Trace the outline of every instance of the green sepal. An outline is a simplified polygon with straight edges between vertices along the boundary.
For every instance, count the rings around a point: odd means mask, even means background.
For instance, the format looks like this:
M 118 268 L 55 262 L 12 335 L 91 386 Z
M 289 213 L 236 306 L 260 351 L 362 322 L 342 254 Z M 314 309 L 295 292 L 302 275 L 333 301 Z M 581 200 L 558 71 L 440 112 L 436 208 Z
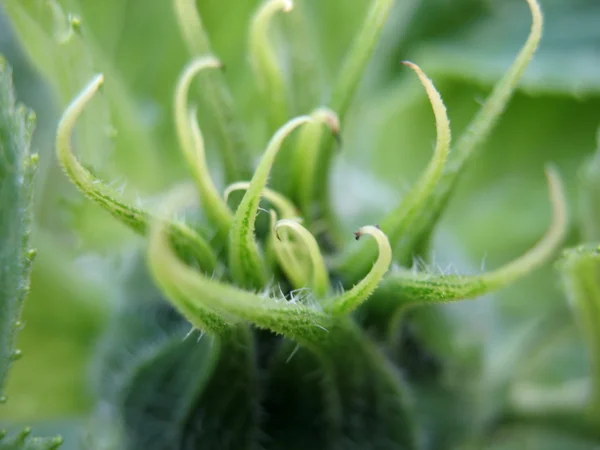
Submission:
M 449 153 L 451 140 L 450 122 L 442 98 L 432 82 L 416 64 L 406 61 L 402 63 L 409 67 L 416 73 L 428 96 L 435 116 L 437 135 L 435 150 L 427 167 L 420 178 L 402 200 L 399 205 L 390 212 L 383 221 L 381 225 L 382 230 L 386 233 L 393 247 L 408 234 L 412 223 L 424 214 L 426 208 L 442 176 Z M 369 263 L 373 258 L 374 248 L 363 244 L 357 250 L 342 258 L 342 263 L 336 269 L 345 280 L 347 284 L 354 282 L 369 271 Z
M 435 275 L 403 269 L 399 269 L 389 275 L 380 285 L 377 298 L 396 304 L 396 307 L 433 303 L 441 303 L 466 299 L 475 298 L 505 287 L 539 267 L 546 262 L 560 246 L 568 230 L 568 222 L 566 201 L 564 188 L 557 172 L 549 167 L 547 174 L 549 189 L 549 196 L 553 211 L 551 224 L 548 230 L 541 240 L 531 249 L 520 257 L 495 270 L 483 274 L 466 276 L 456 275 Z
M 366 274 L 364 278 L 357 283 L 350 289 L 326 301 L 326 310 L 335 315 L 344 315 L 352 312 L 368 299 L 378 287 L 388 270 L 392 261 L 392 252 L 389 240 L 385 234 L 376 226 L 366 226 L 360 228 L 355 234 L 356 240 L 359 240 L 361 236 L 366 234 L 372 236 L 376 242 L 379 253 L 376 260 L 373 264 L 371 270 Z
M 121 394 L 121 405 L 125 431 L 130 448 L 162 449 L 169 448 L 213 448 L 237 450 L 258 448 L 258 413 L 256 377 L 252 336 L 248 327 L 240 326 L 217 338 L 206 336 L 198 338 L 199 332 L 184 336 L 179 333 L 138 364 Z M 227 423 L 228 433 L 223 433 L 223 423 Z
M 330 292 L 330 283 L 329 276 L 325 262 L 320 250 L 317 242 L 312 234 L 297 221 L 290 219 L 283 219 L 277 222 L 273 231 L 276 236 L 275 245 L 277 256 L 285 255 L 285 249 L 278 248 L 287 245 L 292 251 L 296 248 L 300 247 L 300 251 L 305 250 L 306 258 L 292 258 L 298 260 L 304 260 L 310 266 L 311 274 L 311 280 L 300 286 L 294 286 L 298 289 L 305 287 L 311 288 L 316 298 L 323 298 Z M 291 234 L 286 236 L 288 238 L 292 235 L 296 236 L 297 242 L 295 248 L 293 243 L 287 239 L 282 242 L 279 231 L 281 229 L 286 229 Z M 283 232 L 284 236 L 287 233 Z M 280 263 L 282 262 L 280 257 Z
M 342 127 L 347 112 L 364 74 L 394 4 L 394 0 L 374 0 L 371 4 L 359 31 L 341 66 L 328 103 L 331 110 L 338 114 Z M 344 238 L 337 232 L 335 220 L 328 196 L 332 161 L 335 145 L 335 136 L 325 133 L 323 129 L 314 129 L 306 132 L 306 140 L 300 141 L 304 147 L 301 151 L 309 156 L 311 168 L 316 170 L 315 174 L 311 175 L 314 180 L 313 186 L 306 189 L 313 193 L 318 193 L 314 207 L 306 205 L 307 201 L 303 199 L 303 212 L 324 220 L 332 230 L 332 235 L 326 236 L 340 246 Z
M 285 73 L 277 57 L 276 50 L 272 44 L 269 34 L 271 23 L 278 12 L 291 12 L 294 6 L 292 0 L 267 0 L 261 4 L 251 21 L 249 37 L 249 56 L 257 83 L 263 95 L 263 101 L 267 111 L 268 121 L 268 134 L 273 133 L 284 123 L 290 119 L 289 93 L 286 87 Z
M 339 449 L 418 449 L 416 425 L 412 416 L 408 390 L 399 372 L 376 346 L 355 324 L 348 320 L 341 320 L 319 344 L 302 347 L 288 341 L 284 342 L 274 357 L 269 372 L 267 396 L 265 404 L 265 432 L 274 437 L 270 449 L 278 449 L 287 439 L 292 449 L 311 448 L 316 450 Z
M 246 143 L 242 123 L 238 116 L 232 95 L 227 85 L 223 74 L 218 71 L 212 71 L 202 76 L 202 90 L 215 118 L 215 123 L 220 144 L 220 154 L 223 159 L 226 181 L 230 183 L 243 179 L 247 179 L 251 173 L 251 155 Z M 173 0 L 174 9 L 182 35 L 190 53 L 195 57 L 213 54 L 211 43 L 196 6 L 196 0 Z
M 453 146 L 445 169 L 435 191 L 420 208 L 423 213 L 413 221 L 410 228 L 399 243 L 394 247 L 394 259 L 401 264 L 407 266 L 411 264 L 414 257 L 423 256 L 428 252 L 432 233 L 450 198 L 462 174 L 481 146 L 489 136 L 502 115 L 516 90 L 520 79 L 539 46 L 542 34 L 543 24 L 543 16 L 537 0 L 526 0 L 530 8 L 533 19 L 529 36 L 517 57 L 504 76 L 499 80 L 479 111 Z
M 175 126 L 180 146 L 197 187 L 203 210 L 211 224 L 217 229 L 217 239 L 221 245 L 226 242 L 233 216 L 226 203 L 220 195 L 216 187 L 208 167 L 205 152 L 204 138 L 197 120 L 196 110 L 188 106 L 189 89 L 195 77 L 201 75 L 201 72 L 209 72 L 213 69 L 221 68 L 221 62 L 209 54 L 190 61 L 183 70 L 179 78 L 175 92 L 173 106 Z
M 150 232 L 148 258 L 155 278 L 159 279 L 162 287 L 166 283 L 177 288 L 185 297 L 186 304 L 213 312 L 230 326 L 249 321 L 260 328 L 272 331 L 302 342 L 318 342 L 327 331 L 330 317 L 322 311 L 312 299 L 297 299 L 289 301 L 278 293 L 273 295 L 268 291 L 259 294 L 241 289 L 210 278 L 189 266 L 178 257 L 169 241 L 164 223 L 156 221 Z M 165 294 L 176 307 L 180 308 L 179 303 L 181 299 L 173 297 L 165 290 Z M 197 317 L 189 316 L 190 323 L 196 323 Z M 179 309 L 181 313 L 186 314 L 190 311 L 186 308 Z
M 314 353 L 292 341 L 285 340 L 275 349 L 266 374 L 264 399 L 262 406 L 264 412 L 263 431 L 268 438 L 265 443 L 266 450 L 279 450 L 285 442 L 285 450 L 326 449 L 330 438 L 329 421 L 324 407 L 325 377 L 322 365 Z
M 97 394 L 103 405 L 92 418 L 89 430 L 93 433 L 109 433 L 113 436 L 119 436 L 119 448 L 139 449 L 194 448 L 254 449 L 258 438 L 258 392 L 255 360 L 254 339 L 249 328 L 245 326 L 235 327 L 214 338 L 195 329 L 162 298 L 152 283 L 142 264 L 136 262 L 127 277 L 123 304 L 117 310 L 102 345 L 95 373 Z M 110 424 L 109 429 L 96 429 L 101 419 Z M 221 433 L 223 422 L 236 432 Z
M 395 2 L 391 0 L 374 0 L 371 4 L 360 29 L 357 33 L 351 48 L 346 56 L 338 75 L 332 94 L 330 105 L 332 109 L 338 113 L 342 121 L 346 113 L 362 79 L 364 73 L 378 42 L 384 26 L 387 21 Z
M 96 75 L 73 101 L 65 111 L 59 123 L 56 138 L 56 150 L 58 160 L 67 176 L 84 195 L 97 204 L 118 220 L 140 235 L 144 235 L 148 232 L 149 224 L 153 217 L 152 213 L 119 200 L 119 194 L 93 174 L 80 163 L 74 153 L 71 142 L 73 130 L 86 105 L 90 102 L 103 83 L 103 75 Z M 169 224 L 169 234 L 177 248 L 197 262 L 204 271 L 211 272 L 216 269 L 216 256 L 205 238 L 184 223 L 173 221 Z
M 295 129 L 302 125 L 314 121 L 310 116 L 299 116 L 284 124 L 274 135 L 269 142 L 265 151 L 235 214 L 230 233 L 229 246 L 229 266 L 232 277 L 237 284 L 243 287 L 257 289 L 262 289 L 266 286 L 268 277 L 262 254 L 255 237 L 255 225 L 261 197 L 266 186 L 272 167 L 284 141 Z

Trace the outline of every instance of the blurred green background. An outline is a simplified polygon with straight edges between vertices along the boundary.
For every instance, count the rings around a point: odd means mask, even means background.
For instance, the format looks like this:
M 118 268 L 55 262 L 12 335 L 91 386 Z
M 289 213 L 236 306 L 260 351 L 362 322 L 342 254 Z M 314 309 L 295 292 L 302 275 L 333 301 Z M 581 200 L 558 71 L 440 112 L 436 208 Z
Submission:
M 92 355 L 112 307 L 121 300 L 120 277 L 140 241 L 75 192 L 57 166 L 52 148 L 59 112 L 96 72 L 104 72 L 107 80 L 103 98 L 95 100 L 78 131 L 78 151 L 83 161 L 104 179 L 113 181 L 129 199 L 150 199 L 187 174 L 178 151 L 171 118 L 171 99 L 176 79 L 189 56 L 178 29 L 170 0 L 123 0 L 2 0 L 0 10 L 0 51 L 11 63 L 20 100 L 35 110 L 39 120 L 34 142 L 42 161 L 36 200 L 35 245 L 39 250 L 19 343 L 25 357 L 13 368 L 8 385 L 9 403 L 0 407 L 0 419 L 9 423 L 51 421 L 63 428 L 83 419 L 94 403 L 89 384 Z M 431 154 L 435 137 L 435 125 L 427 98 L 413 75 L 397 63 L 407 58 L 419 64 L 435 82 L 448 108 L 454 134 L 458 135 L 516 54 L 527 36 L 530 20 L 525 0 L 398 0 L 343 128 L 343 149 L 335 163 L 335 205 L 349 230 L 359 223 L 376 222 L 418 175 Z M 578 172 L 596 147 L 595 135 L 600 121 L 600 3 L 596 0 L 539 0 L 547 18 L 542 46 L 526 73 L 520 89 L 491 138 L 467 171 L 437 233 L 433 261 L 446 269 L 476 272 L 482 267 L 493 268 L 525 251 L 544 233 L 550 215 L 543 170 L 546 163 L 555 163 L 566 180 L 573 218 L 578 215 Z M 498 347 L 539 319 L 553 318 L 552 350 L 542 349 L 513 375 L 514 379 L 549 383 L 586 372 L 584 351 L 551 264 L 491 298 L 450 308 L 465 331 L 451 338 L 460 345 L 481 347 L 492 356 Z M 370 0 L 297 0 L 297 6 L 310 20 L 300 25 L 287 18 L 278 18 L 276 33 L 283 59 L 293 43 L 300 42 L 312 49 L 314 73 L 321 85 L 295 105 L 300 113 L 326 103 L 331 85 Z M 247 27 L 258 0 L 198 0 L 198 6 L 211 38 L 214 51 L 227 67 L 226 77 L 246 124 L 252 150 L 258 155 L 267 139 L 255 117 L 262 104 L 247 63 Z M 67 13 L 81 17 L 81 34 L 65 43 L 59 42 L 67 27 Z M 210 117 L 203 113 L 210 160 L 215 162 L 216 144 L 210 133 Z M 570 244 L 583 240 L 574 220 Z M 287 61 L 300 72 L 310 61 Z M 522 439 L 557 439 L 532 434 Z

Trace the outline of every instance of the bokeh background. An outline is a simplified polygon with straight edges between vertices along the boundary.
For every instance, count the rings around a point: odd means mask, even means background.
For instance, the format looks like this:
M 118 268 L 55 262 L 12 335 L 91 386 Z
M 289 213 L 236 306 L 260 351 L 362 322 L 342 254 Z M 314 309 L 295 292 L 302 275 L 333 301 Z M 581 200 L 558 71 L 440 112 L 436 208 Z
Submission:
M 42 161 L 36 200 L 35 246 L 39 249 L 19 342 L 25 356 L 13 368 L 8 385 L 9 404 L 0 408 L 0 424 L 35 424 L 39 433 L 59 430 L 69 438 L 93 406 L 94 353 L 113 306 L 123 300 L 119 286 L 122 270 L 128 263 L 133 249 L 143 243 L 76 192 L 55 164 L 53 136 L 60 112 L 95 72 L 104 72 L 107 80 L 102 98 L 96 99 L 78 129 L 78 153 L 87 166 L 123 190 L 123 195 L 133 200 L 151 198 L 187 175 L 174 136 L 171 109 L 174 82 L 190 56 L 181 38 L 170 0 L 1 0 L 0 5 L 0 51 L 12 64 L 19 100 L 35 110 L 39 120 L 34 142 Z M 550 214 L 544 177 L 545 164 L 554 163 L 566 180 L 573 222 L 569 244 L 599 238 L 600 226 L 583 236 L 578 226 L 580 173 L 595 150 L 600 111 L 600 3 L 596 0 L 540 0 L 546 19 L 543 44 L 523 78 L 520 88 L 494 133 L 468 169 L 438 231 L 433 261 L 445 270 L 473 272 L 494 267 L 522 253 L 544 233 Z M 419 64 L 435 82 L 447 105 L 455 137 L 462 130 L 525 41 L 531 19 L 524 0 L 398 0 L 343 128 L 343 149 L 337 157 L 334 183 L 336 206 L 349 230 L 359 223 L 374 222 L 391 208 L 425 165 L 435 142 L 435 126 L 428 100 L 412 73 L 398 63 L 406 58 Z M 532 358 L 514 368 L 514 379 L 551 385 L 586 373 L 585 351 L 554 270 L 552 264 L 490 298 L 451 307 L 460 326 L 451 338 L 464 347 L 485 351 L 493 361 L 497 351 L 540 322 L 547 324 L 547 338 Z M 290 89 L 307 94 L 299 96 L 294 108 L 301 114 L 327 102 L 329 90 L 369 4 L 370 0 L 297 0 L 297 6 L 309 19 L 303 24 L 286 17 L 277 18 L 274 38 L 288 69 Z M 227 65 L 226 77 L 246 124 L 252 149 L 257 156 L 267 140 L 256 113 L 262 106 L 247 60 L 248 23 L 259 0 L 198 0 L 198 7 L 211 37 L 215 54 Z M 64 42 L 68 13 L 81 17 L 81 33 Z M 210 132 L 210 115 L 201 114 L 211 161 L 216 162 L 216 143 Z M 297 61 L 287 56 L 293 45 L 306 45 L 312 58 Z M 431 347 L 443 347 L 445 337 L 426 330 Z M 527 442 L 545 442 L 546 435 L 530 434 Z M 316 82 L 306 83 L 303 72 Z

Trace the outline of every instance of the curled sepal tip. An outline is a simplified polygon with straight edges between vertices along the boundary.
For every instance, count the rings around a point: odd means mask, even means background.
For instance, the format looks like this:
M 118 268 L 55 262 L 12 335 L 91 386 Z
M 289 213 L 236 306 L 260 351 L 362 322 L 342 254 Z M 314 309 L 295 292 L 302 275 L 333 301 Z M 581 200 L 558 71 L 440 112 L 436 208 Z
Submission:
M 379 252 L 377 259 L 369 272 L 361 281 L 348 291 L 330 300 L 327 307 L 333 314 L 340 315 L 350 313 L 363 303 L 376 289 L 388 270 L 392 260 L 392 251 L 389 240 L 383 231 L 377 226 L 366 226 L 359 229 L 354 235 L 358 241 L 363 235 L 370 235 L 375 239 Z
M 107 211 L 114 217 L 138 233 L 144 235 L 148 231 L 150 214 L 146 211 L 118 200 L 118 194 L 114 191 L 101 180 L 96 177 L 79 162 L 74 153 L 71 142 L 72 134 L 77 121 L 82 112 L 104 81 L 103 75 L 99 74 L 95 76 L 67 108 L 58 125 L 56 140 L 57 159 L 68 177 L 84 195 Z M 212 271 L 216 265 L 216 256 L 204 238 L 182 223 L 171 223 L 168 230 L 178 249 L 185 249 L 186 253 L 196 260 L 203 270 Z
M 251 63 L 260 88 L 264 93 L 270 109 L 271 125 L 279 124 L 288 119 L 289 108 L 283 71 L 279 64 L 276 52 L 269 38 L 269 26 L 274 15 L 279 11 L 288 12 L 293 9 L 293 2 L 289 0 L 270 0 L 263 3 L 255 14 L 251 24 L 249 40 L 250 46 L 249 50 Z
M 308 286 L 310 282 L 310 275 L 307 262 L 304 254 L 288 239 L 287 235 L 281 236 L 277 232 L 276 228 L 278 221 L 277 214 L 274 210 L 270 210 L 271 232 L 269 239 L 269 248 L 275 256 L 276 263 L 280 266 L 291 285 L 294 289 L 302 289 Z
M 428 246 L 433 230 L 439 218 L 443 212 L 456 185 L 462 173 L 476 151 L 489 136 L 508 104 L 515 91 L 519 81 L 537 49 L 542 35 L 543 25 L 543 16 L 537 0 L 526 0 L 531 10 L 532 22 L 529 36 L 515 60 L 506 73 L 496 84 L 493 90 L 461 136 L 453 147 L 449 160 L 435 192 L 424 207 L 425 213 L 417 222 L 412 224 L 411 231 L 403 237 L 402 242 L 394 246 L 396 260 L 402 263 L 407 263 L 416 256 L 421 256 Z
M 331 99 L 329 103 L 332 109 L 336 111 L 343 123 L 352 100 L 362 79 L 369 61 L 375 49 L 385 25 L 395 3 L 395 0 L 372 0 L 360 29 L 355 35 L 355 39 L 344 60 L 332 90 Z M 331 178 L 331 165 L 333 156 L 334 144 L 333 139 L 326 135 L 319 135 L 314 141 L 312 152 L 318 152 L 318 172 L 315 178 L 315 192 L 319 193 L 316 199 L 315 210 L 321 220 L 326 222 L 330 231 L 330 236 L 338 245 L 341 240 L 328 193 L 330 188 Z
M 295 206 L 288 198 L 276 191 L 266 188 L 262 191 L 261 195 L 277 209 L 282 217 L 290 219 L 298 216 L 298 212 Z M 223 194 L 225 202 L 234 191 L 246 190 L 250 187 L 250 182 L 236 182 L 227 187 Z
M 254 236 L 256 216 L 261 196 L 266 186 L 268 177 L 277 154 L 285 138 L 298 127 L 313 120 L 310 116 L 300 116 L 289 121 L 278 130 L 270 141 L 245 194 L 235 214 L 230 234 L 229 244 L 229 259 L 231 272 L 234 280 L 242 286 L 258 288 L 262 288 L 266 285 L 267 277 L 261 254 Z
M 175 123 L 179 142 L 187 162 L 190 167 L 199 192 L 200 198 L 208 218 L 217 228 L 222 239 L 226 239 L 232 220 L 232 214 L 227 205 L 221 197 L 214 183 L 207 165 L 203 136 L 198 124 L 195 110 L 188 107 L 189 90 L 194 77 L 203 70 L 219 68 L 222 66 L 220 61 L 211 56 L 205 56 L 194 59 L 186 66 L 179 79 L 175 93 L 174 106 Z
M 296 200 L 305 218 L 310 219 L 313 211 L 311 209 L 318 195 L 322 195 L 318 186 L 318 181 L 324 172 L 328 170 L 327 166 L 323 164 L 322 155 L 323 146 L 321 144 L 326 126 L 338 144 L 341 144 L 341 131 L 340 120 L 335 111 L 322 107 L 314 110 L 311 115 L 315 122 L 306 125 L 300 132 L 294 150 L 292 164 L 292 175 Z
M 567 231 L 567 216 L 565 195 L 559 175 L 550 167 L 546 172 L 548 180 L 550 198 L 553 210 L 553 217 L 551 225 L 543 238 L 529 251 L 517 259 L 496 270 L 479 275 L 436 275 L 417 273 L 407 270 L 403 270 L 390 274 L 381 285 L 380 289 L 390 297 L 396 299 L 403 304 L 433 303 L 454 301 L 478 297 L 502 288 L 531 272 L 547 261 L 560 245 Z
M 399 204 L 383 221 L 381 227 L 388 237 L 393 246 L 407 233 L 412 222 L 421 215 L 428 206 L 430 200 L 442 176 L 450 152 L 451 136 L 450 124 L 445 105 L 439 93 L 433 83 L 417 65 L 411 62 L 405 61 L 401 63 L 412 69 L 417 75 L 429 98 L 435 117 L 437 135 L 435 148 L 429 164 L 420 178 Z M 358 279 L 369 270 L 368 264 L 373 258 L 373 248 L 363 245 L 343 259 L 338 271 L 343 274 L 344 278 L 350 281 Z
M 279 231 L 284 228 L 288 229 L 295 234 L 304 245 L 307 251 L 312 271 L 312 279 L 310 285 L 314 293 L 317 298 L 322 298 L 330 291 L 330 283 L 327 268 L 317 242 L 313 235 L 309 231 L 296 221 L 288 219 L 283 219 L 276 223 L 275 232 L 279 236 Z
M 393 243 L 400 238 L 412 221 L 424 207 L 428 198 L 432 195 L 441 177 L 450 151 L 451 137 L 450 124 L 445 105 L 439 93 L 432 82 L 417 65 L 411 62 L 405 61 L 401 63 L 414 70 L 425 89 L 431 104 L 435 117 L 437 137 L 434 153 L 424 173 L 401 203 L 383 223 L 382 228 Z
M 209 278 L 194 270 L 178 258 L 169 241 L 163 221 L 155 221 L 151 229 L 148 255 L 153 274 L 160 281 L 159 285 L 175 286 L 185 299 L 187 308 L 181 311 L 187 315 L 194 306 L 203 308 L 203 310 L 214 311 L 226 324 L 233 324 L 242 321 L 248 321 L 261 328 L 267 329 L 303 343 L 314 343 L 322 340 L 328 326 L 329 321 L 327 317 L 316 309 L 298 302 L 290 302 L 282 298 L 274 298 L 245 291 Z M 181 304 L 182 298 L 173 299 L 177 306 Z M 196 318 L 189 318 L 194 324 Z M 167 289 L 166 294 L 172 295 Z

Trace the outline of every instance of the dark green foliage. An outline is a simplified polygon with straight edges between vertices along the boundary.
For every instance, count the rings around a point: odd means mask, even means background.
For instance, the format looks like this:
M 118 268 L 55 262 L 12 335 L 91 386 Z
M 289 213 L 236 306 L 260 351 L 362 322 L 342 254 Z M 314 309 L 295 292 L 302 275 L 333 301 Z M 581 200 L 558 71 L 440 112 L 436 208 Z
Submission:
M 98 367 L 97 382 L 99 396 L 110 406 L 112 419 L 121 424 L 126 436 L 125 442 L 120 443 L 130 449 L 195 449 L 200 447 L 239 450 L 258 448 L 258 381 L 253 337 L 246 325 L 234 328 L 230 333 L 216 338 L 204 335 L 199 330 L 191 330 L 189 324 L 162 299 L 149 280 L 142 265 L 138 260 L 128 281 L 127 302 L 117 313 L 103 346 Z
M 112 421 L 124 430 L 124 445 L 129 449 L 284 449 L 416 449 L 416 431 L 408 406 L 407 389 L 401 375 L 375 344 L 350 322 L 341 324 L 318 349 L 295 348 L 296 344 L 263 332 L 251 331 L 246 325 L 233 328 L 229 334 L 214 338 L 193 330 L 154 290 L 138 260 L 127 284 L 127 303 L 117 314 L 109 331 L 98 367 L 97 382 L 103 406 L 110 405 Z

